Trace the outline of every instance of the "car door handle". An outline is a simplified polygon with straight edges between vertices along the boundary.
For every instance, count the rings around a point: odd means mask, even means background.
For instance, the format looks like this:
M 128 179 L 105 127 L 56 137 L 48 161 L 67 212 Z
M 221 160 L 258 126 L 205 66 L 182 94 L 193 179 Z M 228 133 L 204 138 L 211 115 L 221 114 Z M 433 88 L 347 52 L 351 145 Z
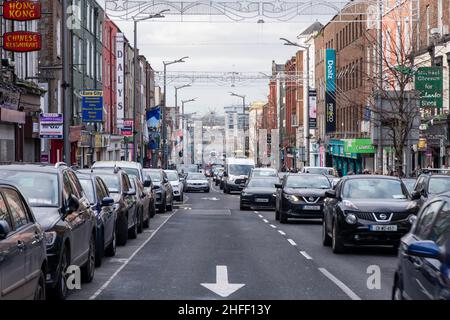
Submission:
M 23 241 L 19 240 L 17 242 L 17 248 L 19 248 L 19 250 L 24 250 L 25 248 L 25 243 Z

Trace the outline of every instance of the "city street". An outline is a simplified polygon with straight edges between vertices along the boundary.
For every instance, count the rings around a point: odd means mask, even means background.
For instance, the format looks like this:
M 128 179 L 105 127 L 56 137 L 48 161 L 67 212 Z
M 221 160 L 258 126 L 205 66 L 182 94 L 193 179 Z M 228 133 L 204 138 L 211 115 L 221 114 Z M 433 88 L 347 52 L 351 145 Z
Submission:
M 321 245 L 321 222 L 301 221 L 291 221 L 287 224 L 280 224 L 274 217 L 274 211 L 239 211 L 239 193 L 228 195 L 213 186 L 210 193 L 190 193 L 185 195 L 184 203 L 175 206 L 173 213 L 158 214 L 151 221 L 150 227 L 135 240 L 129 240 L 127 247 L 119 247 L 115 258 L 106 258 L 102 266 L 97 269 L 92 283 L 82 285 L 82 289 L 71 291 L 68 300 L 87 299 L 150 299 L 255 299 L 356 299 L 390 299 L 394 272 L 397 260 L 393 249 L 364 249 L 354 250 L 342 255 L 334 255 L 329 248 Z M 381 268 L 381 289 L 369 289 L 367 285 L 367 268 L 373 264 Z

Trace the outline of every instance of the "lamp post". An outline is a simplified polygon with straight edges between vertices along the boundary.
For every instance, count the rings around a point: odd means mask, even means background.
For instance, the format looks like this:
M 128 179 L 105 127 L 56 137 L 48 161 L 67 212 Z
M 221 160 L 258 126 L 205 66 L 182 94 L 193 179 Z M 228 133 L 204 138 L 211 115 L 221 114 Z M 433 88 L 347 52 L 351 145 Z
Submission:
M 243 101 L 243 111 L 244 121 L 243 125 L 244 137 L 244 152 L 246 157 L 248 157 L 248 150 L 246 142 L 246 119 L 245 104 L 245 100 L 246 96 L 245 95 L 241 95 L 231 92 L 230 93 L 231 96 L 235 96 L 241 98 Z
M 183 160 L 184 164 L 186 164 L 187 160 L 187 137 L 188 139 L 187 132 L 185 135 L 185 130 L 187 127 L 188 126 L 184 124 L 185 122 L 184 104 L 191 102 L 196 101 L 197 98 L 191 98 L 193 99 L 183 100 L 182 101 L 182 105 L 181 118 L 182 124 L 183 144 Z
M 306 112 L 304 112 L 305 118 L 304 122 L 305 150 L 305 166 L 309 166 L 310 160 L 310 143 L 309 120 L 309 111 L 310 107 L 309 102 L 309 81 L 310 63 L 309 54 L 310 45 L 301 45 L 297 43 L 291 41 L 285 38 L 280 38 L 280 40 L 285 41 L 284 45 L 291 46 L 295 46 L 303 49 L 306 53 L 306 77 L 304 85 L 306 88 Z
M 184 84 L 186 85 L 176 86 L 174 87 L 175 91 L 175 107 L 176 113 L 178 110 L 178 90 L 191 86 L 191 84 Z M 183 118 L 181 117 L 179 117 L 180 121 L 177 121 L 177 129 L 181 128 L 182 132 L 182 134 L 184 133 L 183 130 Z M 180 161 L 178 160 L 177 163 L 178 165 Z M 178 159 L 178 157 L 176 158 Z
M 162 115 L 162 149 L 162 165 L 163 169 L 167 169 L 167 153 L 168 153 L 166 149 L 167 147 L 167 138 L 166 117 L 166 109 L 165 111 L 166 105 L 167 96 L 166 87 L 166 72 L 167 66 L 172 64 L 179 63 L 184 63 L 185 58 L 186 59 L 190 57 L 186 56 L 179 59 L 167 62 L 163 60 L 164 70 L 163 74 L 164 80 L 164 85 L 163 89 L 164 93 L 163 105 L 161 109 Z
M 152 14 L 146 17 L 140 18 L 138 20 L 137 16 L 133 16 L 134 26 L 134 56 L 133 60 L 134 66 L 134 73 L 133 90 L 133 149 L 133 161 L 137 161 L 137 157 L 136 136 L 137 132 L 136 131 L 136 121 L 137 115 L 136 117 L 137 112 L 136 107 L 138 99 L 136 84 L 136 80 L 138 77 L 138 60 L 137 37 L 137 26 L 138 22 L 155 18 L 164 18 L 163 13 L 169 11 L 169 9 L 165 9 L 155 14 Z M 141 154 L 143 151 L 141 149 Z

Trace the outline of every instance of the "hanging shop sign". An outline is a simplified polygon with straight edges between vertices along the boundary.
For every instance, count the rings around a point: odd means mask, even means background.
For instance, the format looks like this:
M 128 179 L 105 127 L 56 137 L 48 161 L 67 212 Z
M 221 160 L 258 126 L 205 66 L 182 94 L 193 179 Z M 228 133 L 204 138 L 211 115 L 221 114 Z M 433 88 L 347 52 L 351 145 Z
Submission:
M 417 151 L 426 151 L 427 149 L 427 140 L 424 138 L 420 138 L 417 145 Z
M 81 92 L 82 100 L 82 122 L 103 122 L 103 91 L 99 90 L 85 90 Z
M 336 86 L 335 82 L 336 76 L 336 53 L 334 49 L 326 49 L 325 73 L 326 77 L 325 94 L 325 106 L 326 128 L 326 133 L 332 132 L 336 132 L 336 107 L 335 92 Z
M 375 153 L 375 148 L 372 143 L 371 139 L 345 139 L 344 142 L 344 151 L 345 153 L 366 154 L 371 154 Z
M 124 70 L 124 47 L 125 39 L 123 33 L 118 33 L 116 36 L 116 109 L 117 127 L 121 129 L 124 125 L 124 116 L 125 118 L 124 107 L 125 103 L 124 80 L 125 75 Z
M 37 51 L 41 50 L 42 44 L 41 36 L 38 32 L 20 31 L 10 32 L 4 33 L 3 38 L 3 49 L 8 51 L 17 52 L 28 52 Z
M 123 120 L 123 126 L 124 127 L 120 128 L 121 132 L 121 135 L 127 137 L 133 137 L 133 119 L 125 119 L 127 120 Z
M 40 138 L 55 139 L 63 139 L 63 115 L 60 113 L 41 113 L 39 120 L 39 132 Z
M 3 18 L 10 20 L 19 21 L 27 21 L 39 19 L 41 18 L 41 6 L 40 2 L 36 1 L 3 1 Z
M 415 90 L 419 92 L 419 98 L 420 104 L 418 105 L 422 108 L 443 108 L 443 72 L 442 67 L 422 67 L 417 70 L 415 77 Z
M 310 90 L 309 93 L 309 129 L 316 129 L 317 127 L 317 95 L 316 90 Z

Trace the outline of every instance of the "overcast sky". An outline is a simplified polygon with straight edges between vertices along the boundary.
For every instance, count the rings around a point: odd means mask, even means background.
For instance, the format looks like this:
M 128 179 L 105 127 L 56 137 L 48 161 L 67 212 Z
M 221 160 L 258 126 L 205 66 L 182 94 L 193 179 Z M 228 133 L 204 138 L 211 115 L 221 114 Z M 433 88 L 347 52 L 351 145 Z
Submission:
M 315 17 L 310 17 L 309 21 L 301 23 L 238 23 L 234 22 L 226 23 L 192 22 L 163 22 L 157 19 L 139 22 L 138 31 L 138 46 L 141 54 L 145 55 L 154 69 L 159 71 L 163 69 L 163 61 L 175 60 L 184 56 L 189 56 L 185 63 L 175 64 L 168 66 L 168 71 L 249 72 L 263 72 L 267 74 L 271 74 L 271 62 L 284 63 L 295 54 L 296 47 L 284 46 L 279 38 L 284 37 L 295 41 L 298 34 L 315 21 Z M 185 105 L 185 112 L 205 113 L 211 110 L 222 113 L 224 106 L 235 104 L 242 104 L 242 99 L 230 96 L 229 91 L 245 95 L 247 103 L 254 101 L 267 100 L 268 90 L 268 81 L 255 81 L 250 83 L 236 84 L 233 88 L 230 83 L 226 85 L 193 83 L 192 87 L 179 90 L 179 106 L 182 99 L 197 98 L 197 101 Z M 133 21 L 115 21 L 130 42 L 133 42 Z M 175 105 L 173 83 L 168 85 L 168 98 L 167 105 Z M 173 19 L 174 16 L 165 18 Z

